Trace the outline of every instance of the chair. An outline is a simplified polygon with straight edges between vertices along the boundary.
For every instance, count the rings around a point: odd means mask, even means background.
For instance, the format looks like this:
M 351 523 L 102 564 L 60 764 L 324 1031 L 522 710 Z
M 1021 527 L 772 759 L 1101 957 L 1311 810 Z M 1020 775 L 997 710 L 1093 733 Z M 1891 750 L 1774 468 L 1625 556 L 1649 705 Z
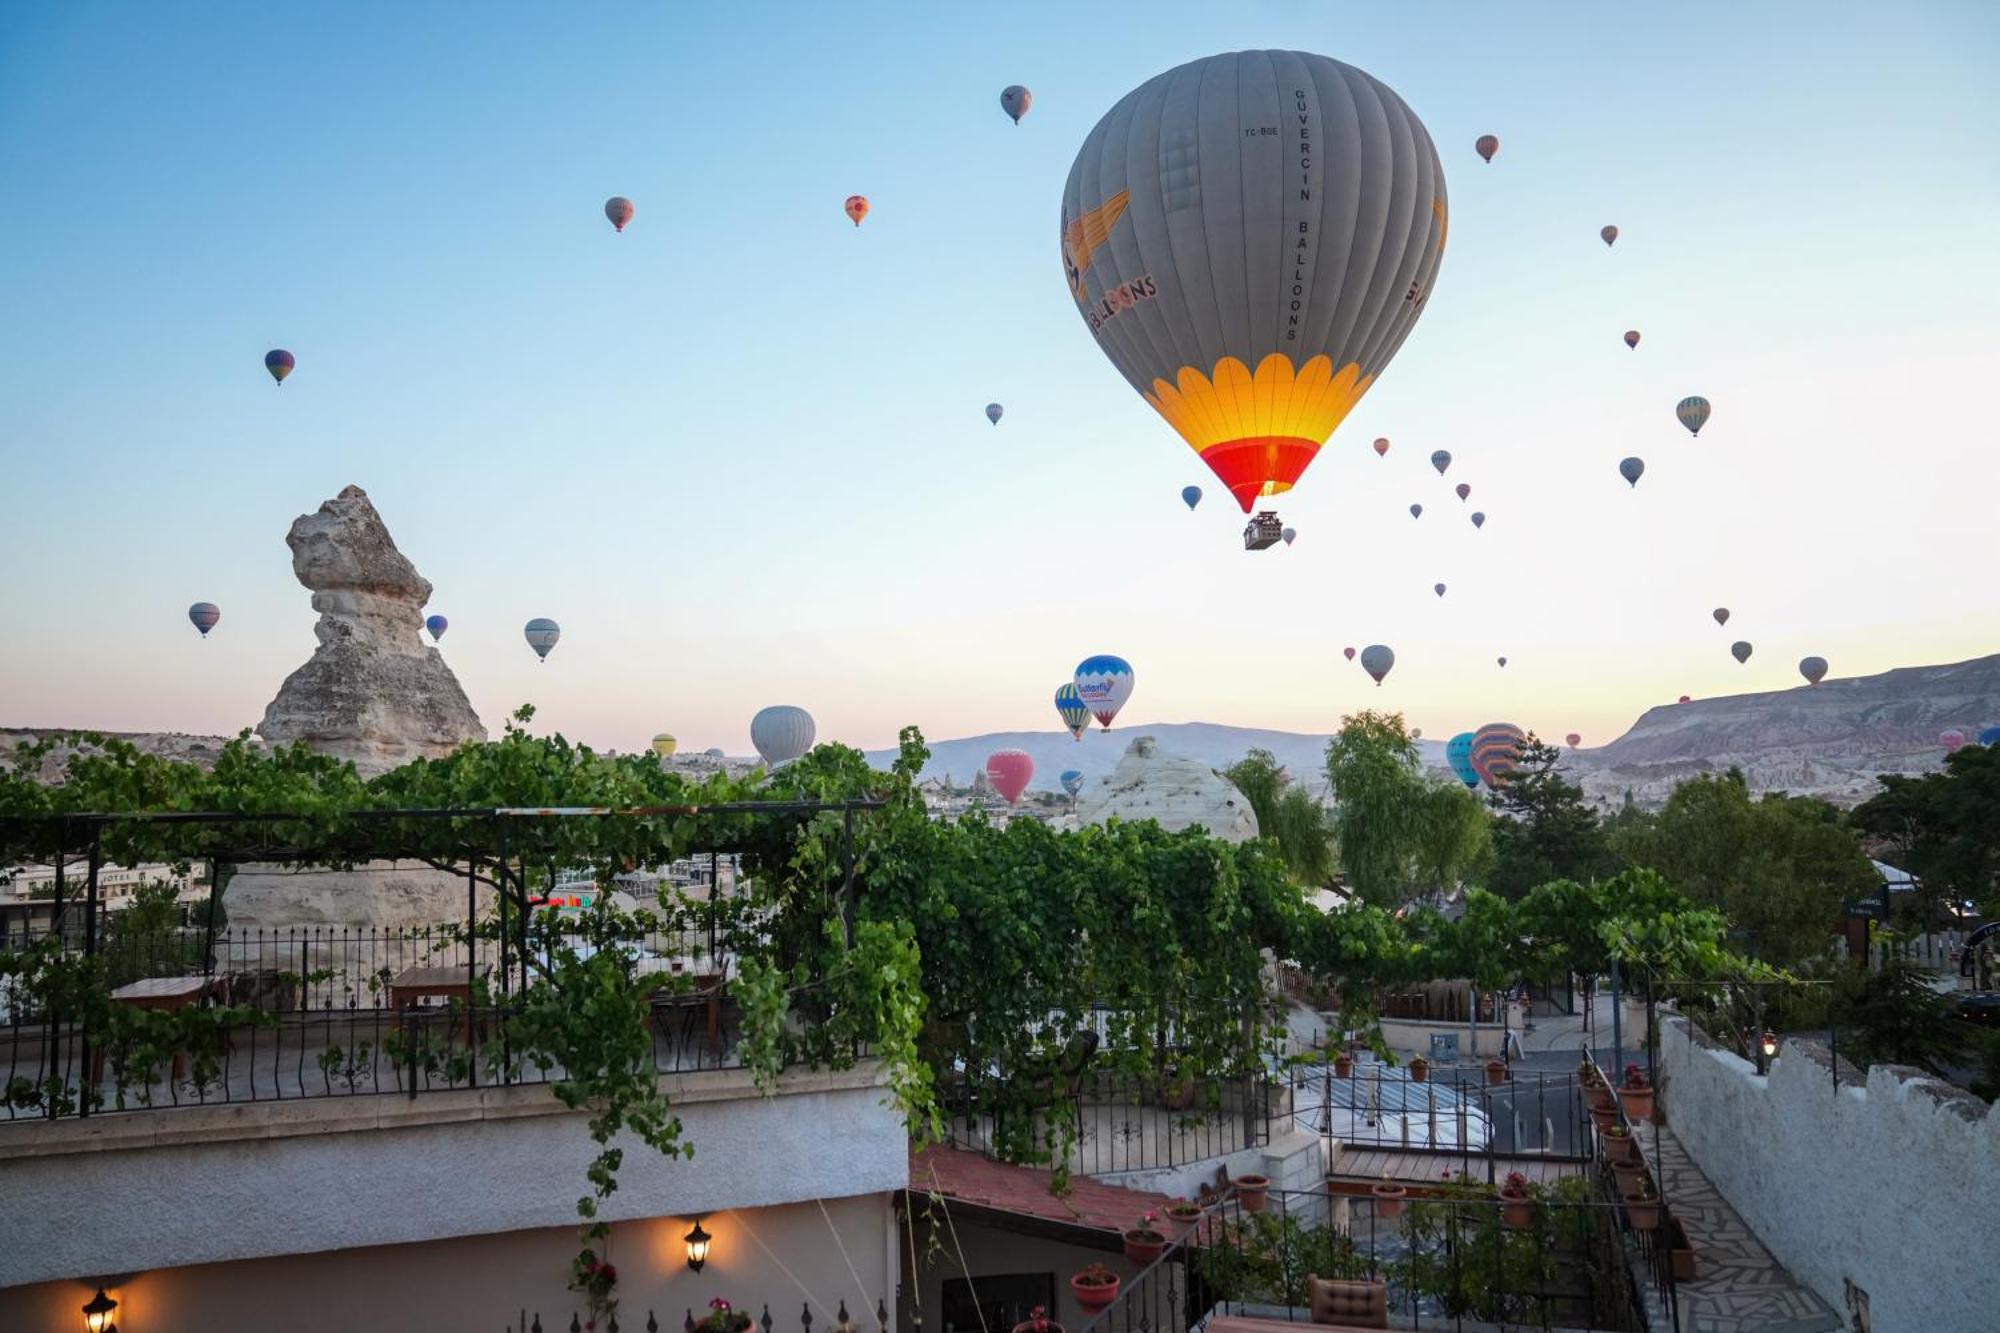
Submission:
M 1388 1328 L 1388 1305 L 1386 1283 L 1381 1281 L 1326 1279 L 1309 1276 L 1307 1282 L 1308 1304 L 1312 1323 L 1357 1328 Z

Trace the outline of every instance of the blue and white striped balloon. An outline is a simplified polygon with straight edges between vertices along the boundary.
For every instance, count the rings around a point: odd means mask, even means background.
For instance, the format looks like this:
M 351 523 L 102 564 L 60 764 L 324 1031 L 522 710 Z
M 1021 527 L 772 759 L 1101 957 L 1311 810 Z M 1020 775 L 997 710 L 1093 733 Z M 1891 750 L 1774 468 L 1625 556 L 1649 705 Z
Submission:
M 1084 780 L 1084 774 L 1078 770 L 1066 770 L 1060 774 L 1060 782 L 1065 791 L 1073 797 L 1079 792 Z
M 1073 683 L 1083 704 L 1105 729 L 1109 728 L 1114 718 L 1131 696 L 1135 683 L 1133 668 L 1125 659 L 1114 655 L 1097 655 L 1085 658 L 1075 670 Z
M 1082 736 L 1087 729 L 1090 715 L 1073 683 L 1064 683 L 1055 691 L 1054 702 L 1064 725 L 1072 732 L 1073 738 L 1080 742 Z
M 552 619 L 538 617 L 529 621 L 524 627 L 524 638 L 543 661 L 560 639 L 561 631 L 559 625 Z

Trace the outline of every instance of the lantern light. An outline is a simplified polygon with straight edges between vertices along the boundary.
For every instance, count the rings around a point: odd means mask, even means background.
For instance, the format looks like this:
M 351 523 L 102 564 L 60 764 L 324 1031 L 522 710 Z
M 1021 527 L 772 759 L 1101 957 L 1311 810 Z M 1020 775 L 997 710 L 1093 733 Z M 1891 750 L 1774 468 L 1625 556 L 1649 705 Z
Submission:
M 690 1270 L 697 1273 L 701 1272 L 706 1262 L 712 1238 L 702 1227 L 698 1218 L 691 1229 L 685 1236 L 687 1265 Z
M 119 1304 L 109 1297 L 101 1286 L 92 1299 L 81 1307 L 87 1333 L 116 1333 L 116 1326 L 111 1316 Z

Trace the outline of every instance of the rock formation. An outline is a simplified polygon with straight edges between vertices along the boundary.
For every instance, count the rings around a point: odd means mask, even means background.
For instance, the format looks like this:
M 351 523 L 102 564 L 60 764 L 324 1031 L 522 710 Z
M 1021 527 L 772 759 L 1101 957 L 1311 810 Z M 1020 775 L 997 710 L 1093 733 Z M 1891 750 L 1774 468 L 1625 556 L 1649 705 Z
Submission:
M 1243 842 L 1258 835 L 1256 820 L 1245 797 L 1217 771 L 1201 761 L 1161 752 L 1153 736 L 1140 736 L 1132 740 L 1110 776 L 1085 786 L 1077 798 L 1075 817 L 1080 824 L 1102 823 L 1113 817 L 1128 821 L 1155 820 L 1172 832 L 1197 826 L 1231 842 Z
M 266 710 L 259 732 L 271 745 L 304 741 L 316 751 L 352 761 L 364 776 L 380 773 L 417 757 L 440 757 L 467 740 L 485 740 L 486 731 L 442 656 L 420 638 L 424 608 L 433 588 L 400 552 L 364 491 L 351 484 L 313 513 L 298 517 L 286 535 L 297 579 L 312 592 L 318 647 L 310 659 L 287 678 Z

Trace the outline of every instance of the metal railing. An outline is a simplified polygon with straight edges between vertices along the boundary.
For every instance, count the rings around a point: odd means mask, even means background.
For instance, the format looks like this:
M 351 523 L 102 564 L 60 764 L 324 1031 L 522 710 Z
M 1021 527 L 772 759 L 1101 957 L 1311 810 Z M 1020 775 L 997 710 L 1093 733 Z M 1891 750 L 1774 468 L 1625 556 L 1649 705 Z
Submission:
M 647 1308 L 643 1325 L 635 1317 L 631 1327 L 653 1333 L 676 1327 L 680 1333 L 703 1333 L 720 1321 L 713 1309 L 704 1312 L 699 1320 L 691 1308 L 685 1310 L 683 1320 L 677 1325 L 672 1324 L 670 1313 L 664 1322 L 653 1308 Z M 586 1326 L 580 1313 L 572 1311 L 567 1326 L 552 1322 L 545 1326 L 541 1313 L 520 1309 L 512 1321 L 505 1325 L 506 1333 L 556 1333 L 565 1328 L 571 1333 L 582 1333 Z M 774 1333 L 776 1325 L 769 1304 L 764 1303 L 761 1316 L 753 1319 L 741 1311 L 734 1312 L 734 1328 L 742 1333 Z M 841 1298 L 828 1327 L 841 1333 L 860 1333 L 862 1325 L 850 1316 L 845 1299 Z M 889 1333 L 889 1314 L 884 1300 L 878 1299 L 874 1312 L 875 1333 Z M 813 1333 L 815 1322 L 812 1304 L 804 1303 L 797 1321 L 802 1333 Z M 605 1333 L 620 1333 L 622 1327 L 619 1315 L 613 1312 L 605 1323 Z
M 949 1115 L 946 1139 L 955 1146 L 1004 1161 L 1065 1166 L 1072 1173 L 1097 1176 L 1210 1162 L 1243 1150 L 1270 1144 L 1273 1120 L 1281 1119 L 1285 1088 L 1258 1074 L 1204 1081 L 1163 1076 L 1144 1076 L 1103 1068 L 1087 1068 L 1074 1076 L 1024 1094 L 1023 1081 L 999 1077 L 946 1093 Z
M 1170 1333 L 1197 1328 L 1213 1315 L 1234 1315 L 1305 1324 L 1313 1322 L 1311 1278 L 1336 1283 L 1356 1306 L 1375 1305 L 1392 1326 L 1408 1328 L 1519 1327 L 1635 1331 L 1650 1327 L 1646 1296 L 1629 1262 L 1626 1235 L 1631 1225 L 1621 1209 L 1578 1188 L 1573 1198 L 1540 1193 L 1512 1201 L 1476 1187 L 1380 1202 L 1322 1191 L 1270 1191 L 1259 1200 L 1234 1191 L 1208 1207 L 1199 1221 L 1177 1226 L 1156 1260 L 1126 1265 L 1115 1300 L 1086 1321 L 1079 1333 Z

